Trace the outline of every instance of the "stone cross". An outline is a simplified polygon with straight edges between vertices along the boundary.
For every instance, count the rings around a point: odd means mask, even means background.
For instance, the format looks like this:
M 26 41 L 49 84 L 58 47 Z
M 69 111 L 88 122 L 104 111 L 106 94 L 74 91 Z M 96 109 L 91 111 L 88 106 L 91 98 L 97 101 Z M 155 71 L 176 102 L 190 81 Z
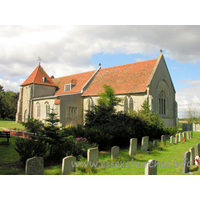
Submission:
M 113 160 L 113 159 L 118 157 L 119 155 L 119 146 L 113 146 L 111 149 L 111 160 Z
M 184 155 L 183 168 L 183 173 L 188 173 L 189 172 L 189 168 L 191 163 L 190 162 L 190 153 L 188 150 L 187 153 L 186 151 Z
M 190 155 L 191 166 L 192 165 L 194 165 L 195 158 L 194 147 L 192 147 L 189 149 Z
M 144 136 L 146 137 L 142 137 L 141 147 L 141 151 L 147 151 L 148 149 L 149 140 L 149 136 Z
M 73 156 L 68 156 L 62 159 L 62 175 L 65 175 L 70 173 L 71 172 L 75 172 L 75 166 L 76 158 Z
M 97 146 L 96 148 L 91 148 L 87 150 L 87 161 L 90 162 L 98 162 L 99 155 L 99 151 Z
M 156 160 L 149 160 L 145 167 L 145 175 L 157 175 L 157 165 Z
M 137 147 L 137 138 L 134 138 L 130 139 L 129 153 L 129 157 L 130 156 L 136 155 Z
M 43 175 L 44 173 L 44 161 L 43 157 L 33 157 L 29 159 L 27 159 L 25 169 L 25 175 Z
M 170 139 L 170 143 L 173 144 L 173 138 L 175 137 L 171 136 Z

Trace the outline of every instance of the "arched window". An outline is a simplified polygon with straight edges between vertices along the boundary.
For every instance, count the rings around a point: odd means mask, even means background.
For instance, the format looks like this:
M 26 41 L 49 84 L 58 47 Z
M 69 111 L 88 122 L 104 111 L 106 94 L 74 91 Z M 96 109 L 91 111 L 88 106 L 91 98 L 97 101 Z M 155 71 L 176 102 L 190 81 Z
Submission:
M 24 122 L 27 122 L 27 108 L 24 113 Z
M 162 91 L 159 96 L 159 114 L 161 114 L 165 115 L 166 113 L 166 96 L 164 92 L 165 91 Z
M 50 106 L 48 102 L 45 102 L 46 112 L 46 117 L 49 117 L 50 110 Z
M 40 104 L 38 102 L 36 105 L 37 112 L 36 113 L 36 117 L 40 117 Z
M 86 106 L 86 110 L 91 110 L 93 106 L 93 102 L 92 98 L 88 98 Z
M 127 96 L 124 102 L 124 112 L 127 113 L 128 113 L 128 98 Z
M 130 110 L 134 110 L 134 104 L 133 99 L 134 98 L 130 97 L 129 108 Z

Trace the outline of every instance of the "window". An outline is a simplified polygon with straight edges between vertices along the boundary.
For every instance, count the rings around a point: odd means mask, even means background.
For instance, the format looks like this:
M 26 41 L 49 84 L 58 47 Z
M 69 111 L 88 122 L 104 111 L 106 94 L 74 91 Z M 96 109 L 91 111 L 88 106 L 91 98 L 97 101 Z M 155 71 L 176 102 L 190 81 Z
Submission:
M 66 117 L 73 118 L 77 118 L 78 116 L 78 108 L 76 107 L 66 107 Z
M 129 108 L 130 110 L 134 110 L 134 104 L 133 99 L 134 98 L 130 97 Z
M 130 96 L 131 97 L 126 97 L 124 101 L 124 112 L 127 113 L 128 113 L 129 110 L 134 110 L 134 102 L 132 97 Z
M 72 83 L 68 84 L 65 84 L 64 87 L 64 91 L 71 91 L 72 89 L 75 85 L 76 84 L 70 84 Z
M 124 112 L 127 113 L 128 113 L 128 98 L 127 96 L 124 102 Z
M 88 98 L 86 105 L 86 110 L 91 110 L 93 106 L 93 102 L 92 98 Z
M 37 110 L 36 117 L 40 117 L 40 104 L 38 103 L 37 102 L 36 107 Z
M 24 122 L 27 122 L 27 108 L 24 113 Z
M 46 117 L 49 117 L 50 110 L 50 106 L 48 102 L 45 103 L 46 109 Z
M 162 91 L 159 96 L 159 114 L 161 114 L 165 115 L 166 113 L 166 97 L 164 91 Z

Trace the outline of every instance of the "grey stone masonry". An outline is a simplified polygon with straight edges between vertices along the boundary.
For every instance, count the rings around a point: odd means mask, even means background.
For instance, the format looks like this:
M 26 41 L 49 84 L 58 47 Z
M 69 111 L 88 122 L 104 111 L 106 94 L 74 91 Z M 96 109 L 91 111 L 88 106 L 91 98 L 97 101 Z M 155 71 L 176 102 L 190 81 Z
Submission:
M 200 144 L 198 142 L 196 145 L 196 156 L 200 156 Z
M 130 139 L 129 153 L 129 157 L 130 156 L 136 155 L 137 147 L 137 138 L 134 138 Z
M 166 140 L 165 135 L 162 135 L 161 138 L 161 142 L 165 144 L 166 146 Z
M 149 160 L 145 167 L 145 175 L 157 175 L 157 165 L 156 160 Z
M 170 143 L 173 144 L 174 137 L 172 135 L 170 138 Z
M 188 151 L 186 152 L 185 152 L 184 156 L 183 167 L 183 171 L 181 172 L 185 173 L 188 173 L 189 172 L 189 168 L 191 163 L 190 162 L 190 152 Z
M 91 148 L 87 150 L 87 161 L 90 162 L 98 162 L 99 155 L 99 151 L 97 146 L 96 148 Z
M 73 156 L 68 156 L 62 159 L 62 175 L 65 175 L 71 173 L 69 172 L 74 172 L 75 170 L 75 166 L 76 158 Z
M 195 158 L 194 147 L 191 147 L 189 150 L 190 154 L 190 157 L 191 165 L 194 165 L 195 162 Z
M 178 143 L 178 135 L 176 135 L 175 139 L 175 143 Z
M 144 136 L 146 137 L 142 137 L 141 147 L 141 151 L 147 151 L 148 150 L 149 138 L 148 136 Z
M 182 135 L 183 134 L 179 133 L 179 143 L 182 139 Z
M 29 159 L 27 159 L 25 169 L 25 175 L 43 175 L 44 173 L 44 161 L 43 157 L 33 157 Z
M 111 160 L 113 160 L 113 159 L 118 157 L 119 155 L 119 146 L 115 146 L 111 148 Z

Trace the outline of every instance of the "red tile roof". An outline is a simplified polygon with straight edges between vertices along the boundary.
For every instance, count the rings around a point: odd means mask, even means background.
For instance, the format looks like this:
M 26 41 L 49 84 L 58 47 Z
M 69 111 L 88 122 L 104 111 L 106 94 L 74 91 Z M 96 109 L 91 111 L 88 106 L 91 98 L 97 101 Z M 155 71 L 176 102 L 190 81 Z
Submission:
M 105 84 L 109 85 L 114 89 L 116 94 L 133 93 L 138 93 L 145 92 L 147 88 L 147 86 L 146 86 L 151 75 L 155 65 L 157 61 L 157 59 L 146 61 L 141 62 L 122 65 L 108 68 L 101 69 L 97 74 L 91 84 L 87 89 L 81 96 L 96 95 L 104 91 L 103 86 Z
M 55 105 L 59 105 L 61 100 L 62 99 L 58 99 L 56 98 L 54 102 Z
M 25 81 L 23 84 L 20 85 L 22 86 L 34 83 L 34 84 L 38 84 L 51 86 L 55 86 L 55 87 L 57 86 L 48 75 L 41 66 L 37 66 L 36 68 L 31 74 Z M 44 83 L 43 78 L 44 77 L 46 77 L 46 83 Z
M 59 87 L 58 91 L 55 94 L 55 95 L 66 94 L 78 93 L 81 92 L 82 87 L 84 86 L 94 73 L 96 71 L 91 71 L 83 73 L 67 76 L 53 79 L 54 83 Z M 76 85 L 70 90 L 72 91 L 64 91 L 64 85 L 71 83 Z

